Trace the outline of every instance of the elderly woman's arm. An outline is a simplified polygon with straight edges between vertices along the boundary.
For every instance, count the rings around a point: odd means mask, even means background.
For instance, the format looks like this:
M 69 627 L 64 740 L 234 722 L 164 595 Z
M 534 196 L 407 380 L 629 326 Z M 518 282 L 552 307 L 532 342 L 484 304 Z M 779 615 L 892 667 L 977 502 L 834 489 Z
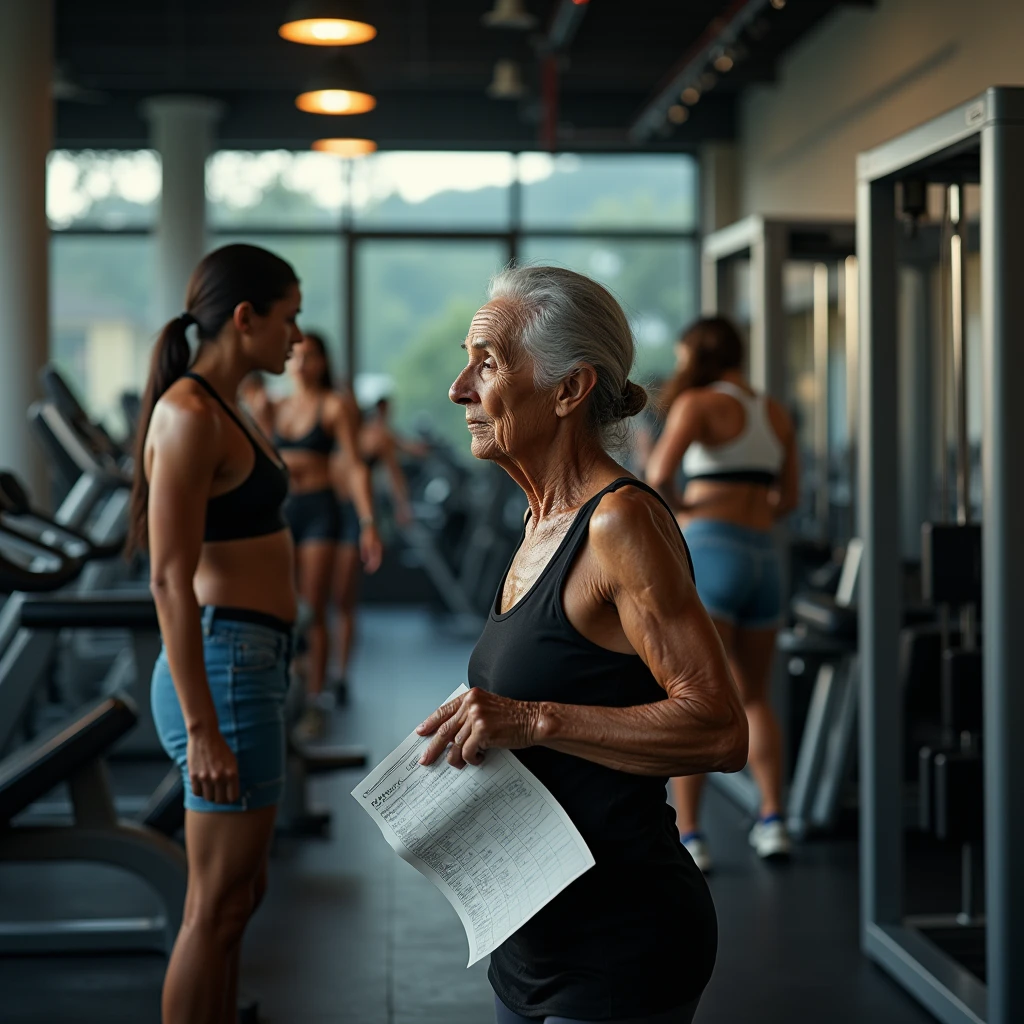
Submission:
M 746 718 L 717 632 L 695 593 L 678 528 L 665 509 L 646 492 L 627 487 L 606 496 L 591 519 L 588 548 L 594 567 L 595 597 L 614 604 L 627 640 L 666 692 L 665 699 L 653 704 L 616 708 L 515 701 L 475 689 L 440 709 L 419 728 L 422 735 L 437 733 L 421 760 L 431 762 L 452 742 L 449 758 L 453 764 L 478 763 L 488 747 L 519 748 L 538 744 L 634 774 L 681 775 L 718 771 L 737 771 L 745 765 L 748 743 Z

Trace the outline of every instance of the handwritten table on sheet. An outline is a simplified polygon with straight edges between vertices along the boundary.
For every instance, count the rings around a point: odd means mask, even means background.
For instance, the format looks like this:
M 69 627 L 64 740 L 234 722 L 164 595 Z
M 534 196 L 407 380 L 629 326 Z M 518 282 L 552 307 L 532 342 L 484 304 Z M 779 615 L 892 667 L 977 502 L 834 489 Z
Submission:
M 508 750 L 488 750 L 481 765 L 454 769 L 443 756 L 430 767 L 417 763 L 430 738 L 411 733 L 352 793 L 376 822 L 394 850 L 438 887 L 458 913 L 469 939 L 469 966 L 490 953 L 560 892 L 595 863 L 581 835 L 547 788 Z M 448 700 L 466 691 L 462 686 Z

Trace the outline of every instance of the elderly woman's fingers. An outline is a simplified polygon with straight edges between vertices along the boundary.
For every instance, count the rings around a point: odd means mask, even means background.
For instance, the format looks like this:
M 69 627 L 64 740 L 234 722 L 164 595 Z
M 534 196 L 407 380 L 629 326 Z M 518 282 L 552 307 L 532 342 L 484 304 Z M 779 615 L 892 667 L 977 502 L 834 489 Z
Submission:
M 419 763 L 423 765 L 428 765 L 434 762 L 452 741 L 464 721 L 464 713 L 460 708 L 456 708 L 454 715 L 448 718 L 436 727 L 436 732 L 420 758 Z M 432 720 L 428 719 L 426 725 Z
M 464 764 L 478 765 L 483 761 L 484 751 L 482 745 L 484 738 L 478 730 L 473 729 L 466 741 L 461 746 L 460 753 Z
M 468 720 L 468 716 L 464 714 L 462 724 L 452 741 L 452 745 L 448 754 L 448 760 L 451 765 L 459 769 L 465 767 L 469 760 L 465 754 L 463 747 L 472 737 L 474 729 L 472 721 Z
M 448 752 L 447 759 L 449 764 L 458 769 L 465 767 L 466 762 L 463 757 L 461 748 L 457 743 L 453 743 Z
M 416 732 L 424 736 L 433 734 L 444 723 L 452 718 L 460 709 L 467 694 L 462 694 L 439 708 L 421 724 L 417 727 Z

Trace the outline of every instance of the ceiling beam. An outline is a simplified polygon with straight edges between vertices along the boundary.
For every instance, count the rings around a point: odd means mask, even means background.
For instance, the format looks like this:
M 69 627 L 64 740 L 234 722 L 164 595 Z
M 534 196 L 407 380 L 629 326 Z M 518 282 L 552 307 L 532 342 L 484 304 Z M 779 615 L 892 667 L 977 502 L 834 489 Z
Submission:
M 382 93 L 377 110 L 350 118 L 333 118 L 297 111 L 291 94 L 212 93 L 225 104 L 225 113 L 217 128 L 217 146 L 226 149 L 307 149 L 314 139 L 340 133 L 374 138 L 382 149 L 537 150 L 537 125 L 520 120 L 518 105 L 454 91 L 416 96 Z M 91 148 L 132 149 L 150 146 L 148 125 L 139 112 L 145 91 L 112 93 L 104 104 L 60 102 L 56 105 L 55 148 Z M 630 116 L 645 95 L 634 91 L 614 97 L 567 93 L 560 99 L 558 129 L 560 146 L 570 151 L 636 149 L 625 135 Z M 731 137 L 734 126 L 732 101 L 727 95 L 709 96 L 694 113 L 684 140 L 655 139 L 644 149 L 687 149 L 706 139 Z
M 643 144 L 665 125 L 668 108 L 679 103 L 682 92 L 692 86 L 698 86 L 701 75 L 708 71 L 718 50 L 740 41 L 746 29 L 762 14 L 770 16 L 773 12 L 772 0 L 730 0 L 722 14 L 710 22 L 702 34 L 671 70 L 666 78 L 635 117 L 629 129 L 630 138 L 636 144 Z
M 558 52 L 568 49 L 578 32 L 589 5 L 587 0 L 558 0 L 543 46 L 548 52 Z

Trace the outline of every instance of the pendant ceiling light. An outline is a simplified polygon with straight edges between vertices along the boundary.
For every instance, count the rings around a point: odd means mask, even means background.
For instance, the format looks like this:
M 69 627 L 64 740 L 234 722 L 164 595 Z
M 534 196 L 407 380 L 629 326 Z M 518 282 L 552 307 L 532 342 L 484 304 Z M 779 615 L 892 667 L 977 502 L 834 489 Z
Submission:
M 278 32 L 282 38 L 302 44 L 328 46 L 356 45 L 373 39 L 378 31 L 365 14 L 362 3 L 357 0 L 301 0 L 292 4 Z
M 305 91 L 296 98 L 296 106 L 301 110 L 312 113 L 342 115 L 365 113 L 376 107 L 376 99 L 369 91 L 358 70 L 344 54 L 336 53 L 322 65 L 307 84 Z
M 377 151 L 377 145 L 373 140 L 357 138 L 326 138 L 315 141 L 312 145 L 313 150 L 331 154 L 342 157 L 352 158 L 364 156 Z
M 492 81 L 487 90 L 487 95 L 494 99 L 518 99 L 524 96 L 526 91 L 522 79 L 519 64 L 512 60 L 504 59 L 496 62 Z
M 484 14 L 481 19 L 484 24 L 490 27 L 518 30 L 527 30 L 533 28 L 536 23 L 536 18 L 524 9 L 522 0 L 495 0 L 494 9 Z

